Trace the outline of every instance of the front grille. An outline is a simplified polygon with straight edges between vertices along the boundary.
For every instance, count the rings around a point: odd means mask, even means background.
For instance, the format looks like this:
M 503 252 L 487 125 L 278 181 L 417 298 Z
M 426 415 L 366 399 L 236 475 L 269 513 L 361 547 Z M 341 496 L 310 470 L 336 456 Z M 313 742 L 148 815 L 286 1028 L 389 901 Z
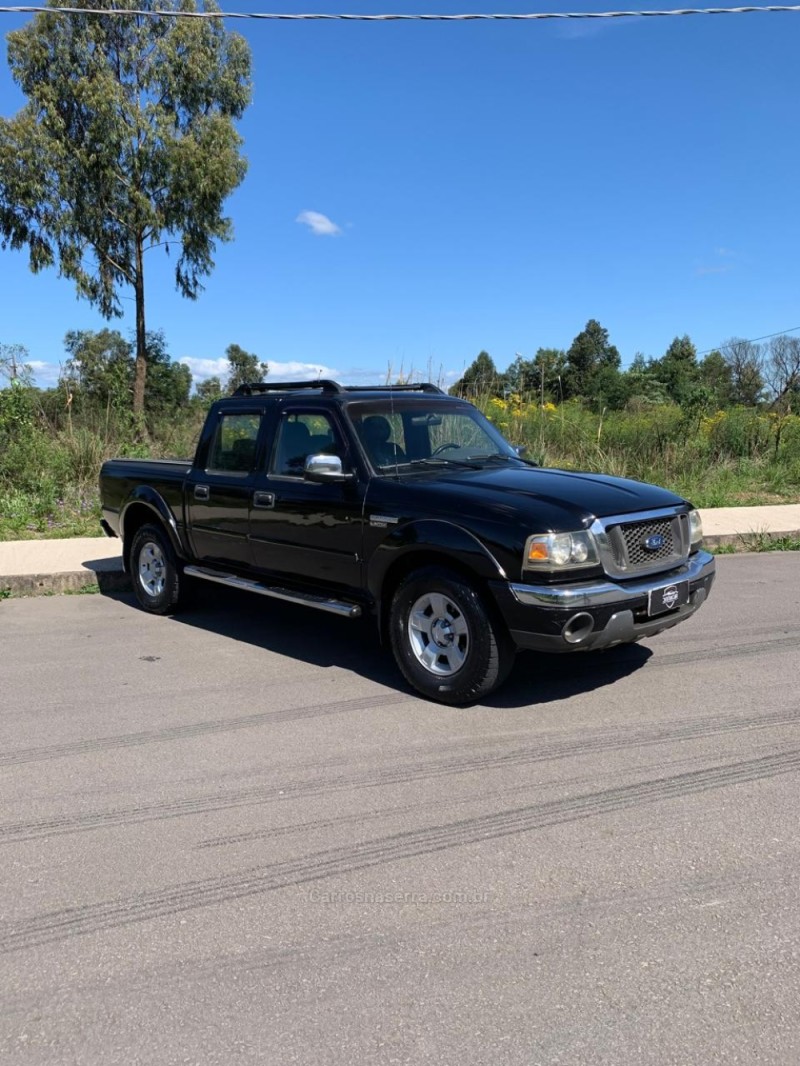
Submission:
M 622 577 L 648 574 L 673 569 L 685 562 L 689 555 L 690 537 L 688 514 L 681 512 L 660 512 L 599 519 L 596 524 L 603 566 L 609 576 Z M 650 538 L 650 547 L 644 546 Z
M 639 524 L 621 525 L 620 530 L 623 539 L 629 565 L 634 568 L 653 565 L 660 560 L 671 560 L 675 554 L 672 531 L 672 522 L 668 518 Z M 645 548 L 645 542 L 652 536 L 659 536 L 663 538 L 663 545 L 655 550 Z

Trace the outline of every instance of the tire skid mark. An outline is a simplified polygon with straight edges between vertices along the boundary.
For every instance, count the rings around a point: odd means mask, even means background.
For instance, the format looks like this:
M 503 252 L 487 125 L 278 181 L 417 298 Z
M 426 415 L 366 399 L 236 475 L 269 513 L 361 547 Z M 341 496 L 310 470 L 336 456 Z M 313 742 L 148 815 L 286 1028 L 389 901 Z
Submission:
M 416 698 L 406 694 L 388 694 L 287 709 L 260 712 L 236 718 L 216 719 L 142 732 L 110 736 L 32 748 L 0 752 L 0 766 L 22 764 L 96 752 L 192 738 L 209 734 L 231 732 L 271 724 L 277 724 L 361 710 L 368 710 L 409 701 Z
M 345 774 L 333 779 L 318 776 L 299 784 L 256 785 L 221 795 L 215 793 L 158 804 L 139 805 L 0 825 L 0 845 L 51 836 L 145 823 L 264 804 L 272 801 L 311 797 L 362 788 L 381 788 L 449 776 L 493 771 L 645 746 L 696 740 L 745 731 L 753 731 L 800 724 L 800 707 L 764 714 L 735 718 L 717 715 L 692 719 L 676 727 L 664 726 L 637 729 L 527 746 L 496 754 L 462 757 L 369 772 L 361 775 Z M 200 847 L 217 846 L 218 840 L 201 842 Z M 222 843 L 237 842 L 232 838 L 223 838 Z M 340 706 L 348 708 L 350 700 Z
M 654 655 L 648 662 L 648 666 L 671 666 L 677 663 L 684 663 L 704 661 L 709 659 L 726 658 L 754 655 L 775 650 L 796 650 L 800 642 L 800 632 L 794 635 L 772 640 L 734 644 L 706 649 L 700 649 Z
M 488 814 L 433 827 L 406 831 L 352 846 L 340 846 L 267 866 L 255 867 L 229 875 L 207 878 L 134 895 L 44 913 L 0 933 L 0 951 L 6 953 L 33 948 L 75 936 L 96 933 L 205 907 L 233 902 L 241 899 L 410 858 L 585 819 L 600 817 L 623 810 L 800 771 L 800 748 L 787 752 L 728 764 Z

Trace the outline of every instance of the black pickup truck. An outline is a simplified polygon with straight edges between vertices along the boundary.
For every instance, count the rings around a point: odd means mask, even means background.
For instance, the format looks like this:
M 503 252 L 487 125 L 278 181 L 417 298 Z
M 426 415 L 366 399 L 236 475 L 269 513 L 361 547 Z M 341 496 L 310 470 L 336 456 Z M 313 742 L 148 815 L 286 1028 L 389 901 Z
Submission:
M 426 697 L 456 706 L 473 702 L 496 688 L 510 671 L 516 649 L 566 653 L 603 648 L 652 636 L 692 616 L 709 594 L 715 575 L 714 557 L 701 549 L 701 518 L 688 502 L 664 489 L 631 480 L 542 468 L 525 460 L 475 407 L 430 385 L 357 388 L 323 380 L 303 383 L 261 383 L 244 386 L 211 407 L 193 462 L 117 459 L 104 463 L 100 477 L 103 526 L 108 535 L 123 537 L 124 561 L 141 607 L 164 614 L 180 607 L 190 578 L 216 582 L 352 618 L 371 613 L 407 681 Z

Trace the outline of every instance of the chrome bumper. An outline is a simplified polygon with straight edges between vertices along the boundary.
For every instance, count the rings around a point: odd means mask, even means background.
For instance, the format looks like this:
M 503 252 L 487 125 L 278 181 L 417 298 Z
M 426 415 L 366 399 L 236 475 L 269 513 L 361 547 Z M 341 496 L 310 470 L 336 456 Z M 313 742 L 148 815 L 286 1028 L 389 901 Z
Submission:
M 596 650 L 653 636 L 680 623 L 693 615 L 706 600 L 715 576 L 715 560 L 708 552 L 699 551 L 682 566 L 644 579 L 620 582 L 605 579 L 562 586 L 505 585 L 506 593 L 512 593 L 507 603 L 516 607 L 508 612 L 511 616 L 510 634 L 518 648 L 557 653 Z M 684 581 L 689 583 L 689 601 L 674 610 L 653 616 L 643 616 L 642 606 L 651 591 Z
M 617 604 L 624 608 L 626 602 L 645 596 L 651 591 L 678 581 L 701 581 L 715 573 L 715 561 L 713 556 L 703 551 L 698 551 L 681 567 L 643 579 L 621 582 L 602 580 L 559 586 L 537 586 L 525 584 L 511 584 L 509 588 L 518 603 L 530 606 L 573 609 L 598 607 Z

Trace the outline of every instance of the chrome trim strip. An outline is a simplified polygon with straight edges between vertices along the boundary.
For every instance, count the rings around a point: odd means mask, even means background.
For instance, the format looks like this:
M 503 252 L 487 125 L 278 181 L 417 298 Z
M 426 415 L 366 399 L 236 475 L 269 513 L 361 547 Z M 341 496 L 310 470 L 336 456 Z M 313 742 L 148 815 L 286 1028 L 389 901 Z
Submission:
M 645 580 L 637 579 L 620 583 L 600 580 L 559 586 L 509 584 L 510 590 L 519 603 L 531 606 L 564 608 L 595 607 L 628 601 L 647 595 L 651 590 L 684 580 L 695 581 L 704 579 L 715 572 L 715 561 L 713 555 L 699 550 L 683 566 L 652 576 Z

